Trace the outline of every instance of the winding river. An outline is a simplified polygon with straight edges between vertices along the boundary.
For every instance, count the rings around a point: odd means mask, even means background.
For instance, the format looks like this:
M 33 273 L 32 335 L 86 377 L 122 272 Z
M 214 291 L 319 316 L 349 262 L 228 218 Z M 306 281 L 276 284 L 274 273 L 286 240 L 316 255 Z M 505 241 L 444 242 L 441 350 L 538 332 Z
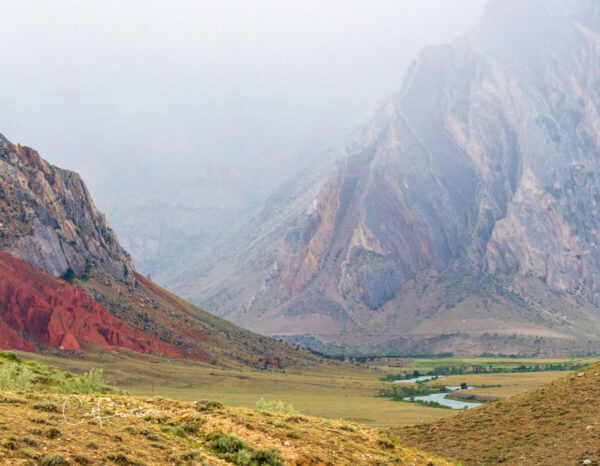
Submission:
M 415 400 L 436 402 L 440 404 L 457 410 L 468 409 L 484 404 L 480 402 L 462 401 L 445 398 L 453 392 L 460 389 L 460 386 L 446 386 L 445 388 L 450 392 L 441 392 L 428 395 L 416 396 L 414 398 Z M 444 376 L 422 376 L 416 378 L 401 380 L 396 380 L 397 383 L 416 383 L 422 381 L 437 379 Z M 407 397 L 403 400 L 410 401 L 411 397 Z M 471 389 L 475 387 L 467 387 L 467 389 Z

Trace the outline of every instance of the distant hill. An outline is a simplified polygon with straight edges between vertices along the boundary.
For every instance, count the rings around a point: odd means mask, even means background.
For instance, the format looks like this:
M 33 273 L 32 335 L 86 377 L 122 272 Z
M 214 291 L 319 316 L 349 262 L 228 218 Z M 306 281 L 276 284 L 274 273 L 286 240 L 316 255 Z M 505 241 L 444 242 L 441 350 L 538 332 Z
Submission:
M 51 165 L 33 149 L 12 143 L 2 136 L 0 142 L 0 266 L 0 347 L 31 351 L 55 348 L 71 351 L 89 351 L 96 347 L 123 348 L 146 353 L 151 352 L 171 357 L 190 358 L 222 365 L 242 365 L 260 368 L 320 365 L 325 360 L 305 350 L 254 334 L 203 311 L 178 298 L 137 273 L 129 255 L 120 245 L 117 237 L 102 214 L 98 212 L 82 180 L 77 174 Z
M 478 407 L 432 423 L 402 428 L 395 432 L 403 444 L 414 445 L 448 459 L 456 460 L 465 465 L 496 464 L 532 465 L 536 464 L 557 465 L 600 464 L 600 451 L 598 447 L 600 440 L 600 364 L 594 364 L 583 370 L 576 372 L 535 390 L 501 401 Z
M 290 339 L 309 334 L 324 342 L 377 346 L 389 352 L 525 353 L 529 354 L 597 351 L 600 338 L 600 94 L 600 4 L 591 0 L 491 0 L 478 28 L 448 44 L 425 48 L 410 68 L 399 93 L 385 102 L 369 124 L 359 132 L 340 150 L 340 168 L 324 170 L 286 186 L 242 235 L 228 239 L 216 250 L 219 260 L 196 256 L 160 282 L 189 300 L 253 330 Z

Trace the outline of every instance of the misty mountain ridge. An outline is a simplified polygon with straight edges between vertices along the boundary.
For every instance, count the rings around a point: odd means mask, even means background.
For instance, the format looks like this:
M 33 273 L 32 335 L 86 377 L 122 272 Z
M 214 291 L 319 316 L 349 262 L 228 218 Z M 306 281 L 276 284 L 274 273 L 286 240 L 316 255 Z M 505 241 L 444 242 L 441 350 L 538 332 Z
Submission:
M 600 6 L 588 0 L 515 2 L 491 1 L 478 29 L 446 45 L 425 48 L 409 69 L 400 92 L 386 102 L 366 128 L 344 148 L 343 166 L 330 176 L 311 184 L 297 179 L 293 196 L 283 189 L 286 207 L 270 214 L 268 210 L 251 224 L 252 235 L 241 236 L 215 264 L 198 271 L 195 267 L 203 258 L 193 258 L 166 281 L 167 286 L 218 314 L 257 331 L 280 335 L 313 335 L 324 341 L 354 344 L 376 344 L 404 350 L 486 352 L 583 350 L 598 343 L 600 293 L 598 244 L 600 152 L 599 82 Z

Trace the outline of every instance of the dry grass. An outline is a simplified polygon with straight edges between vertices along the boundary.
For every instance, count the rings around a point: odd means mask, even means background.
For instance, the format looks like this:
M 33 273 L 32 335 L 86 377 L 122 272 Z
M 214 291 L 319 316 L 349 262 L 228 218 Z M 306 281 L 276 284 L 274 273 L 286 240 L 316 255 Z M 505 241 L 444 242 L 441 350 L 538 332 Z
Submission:
M 569 372 L 558 371 L 556 372 L 507 373 L 495 374 L 474 374 L 450 376 L 442 378 L 435 382 L 451 386 L 458 386 L 463 382 L 476 387 L 496 385 L 501 385 L 484 388 L 475 388 L 467 390 L 454 392 L 452 396 L 459 397 L 469 397 L 474 396 L 478 399 L 487 401 L 490 400 L 498 400 L 517 395 L 551 382 L 563 376 Z
M 242 370 L 225 369 L 194 361 L 171 361 L 148 355 L 140 355 L 125 351 L 105 351 L 98 353 L 88 352 L 85 359 L 72 359 L 51 355 L 19 353 L 24 357 L 80 374 L 92 366 L 104 369 L 107 379 L 134 395 L 148 396 L 157 395 L 172 399 L 187 401 L 202 399 L 214 399 L 230 406 L 254 408 L 258 399 L 279 400 L 292 405 L 304 414 L 321 417 L 347 420 L 378 427 L 387 427 L 431 421 L 453 413 L 445 409 L 428 408 L 408 403 L 400 403 L 377 397 L 377 392 L 391 383 L 378 380 L 386 373 L 348 365 L 332 366 L 329 371 L 324 371 L 319 367 L 305 371 L 255 370 L 247 368 Z
M 224 407 L 217 403 L 176 402 L 160 398 L 145 398 L 122 395 L 111 396 L 122 414 L 136 409 L 147 416 L 111 417 L 100 420 L 81 416 L 81 412 L 67 409 L 67 418 L 72 422 L 83 418 L 88 420 L 75 426 L 64 422 L 62 410 L 66 395 L 30 393 L 26 394 L 4 393 L 0 406 L 0 454 L 1 464 L 82 464 L 226 464 L 227 455 L 219 455 L 214 448 L 214 439 L 224 434 L 232 434 L 243 440 L 250 451 L 273 449 L 291 465 L 328 464 L 337 465 L 380 464 L 446 465 L 450 463 L 428 454 L 400 446 L 396 438 L 359 424 L 342 421 L 327 420 L 292 414 L 264 412 L 248 409 Z M 98 396 L 80 395 L 87 411 L 98 403 Z M 59 412 L 35 409 L 36 405 L 57 406 Z M 109 410 L 102 410 L 104 417 L 115 413 L 107 402 L 101 402 Z M 61 463 L 62 458 L 70 463 Z
M 600 364 L 595 364 L 581 371 L 582 376 L 573 373 L 541 387 L 520 395 L 473 409 L 429 424 L 395 429 L 402 443 L 416 445 L 425 450 L 434 452 L 444 457 L 459 460 L 465 465 L 495 464 L 502 458 L 506 464 L 525 465 L 541 464 L 548 465 L 570 465 L 581 464 L 588 458 L 593 466 L 600 464 Z

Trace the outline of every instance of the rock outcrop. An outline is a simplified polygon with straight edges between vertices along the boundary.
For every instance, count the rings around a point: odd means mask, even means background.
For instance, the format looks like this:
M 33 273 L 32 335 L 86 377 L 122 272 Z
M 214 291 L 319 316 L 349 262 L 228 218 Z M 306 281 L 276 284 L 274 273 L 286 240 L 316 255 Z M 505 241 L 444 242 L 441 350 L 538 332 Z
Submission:
M 571 310 L 560 317 L 576 328 L 578 319 L 572 296 L 584 297 L 592 308 L 600 305 L 600 45 L 600 4 L 591 0 L 562 1 L 558 0 L 495 0 L 488 5 L 479 28 L 447 45 L 426 48 L 410 68 L 400 92 L 384 103 L 369 126 L 344 148 L 345 165 L 323 185 L 319 194 L 303 214 L 289 224 L 255 235 L 258 239 L 238 248 L 245 252 L 231 259 L 233 266 L 217 266 L 183 288 L 172 283 L 178 292 L 252 329 L 273 334 L 317 333 L 335 341 L 348 332 L 379 340 L 382 331 L 399 336 L 413 331 L 426 338 L 449 331 L 449 313 L 459 312 L 469 331 L 544 335 L 551 320 L 531 310 L 538 298 L 515 290 L 530 278 L 544 283 L 545 289 L 564 297 Z M 442 293 L 436 303 L 427 302 L 433 287 L 441 281 L 452 282 L 452 267 L 470 266 L 468 275 L 487 277 L 510 297 L 513 315 L 500 315 L 466 283 L 457 284 L 465 291 L 455 302 Z M 235 284 L 235 280 L 259 275 L 263 282 L 250 289 Z M 500 302 L 496 290 L 484 299 Z M 464 303 L 470 298 L 480 300 L 469 307 Z M 497 327 L 508 318 L 514 325 Z M 415 292 L 415 281 L 420 282 L 421 294 Z M 573 331 L 562 328 L 555 336 Z M 541 306 L 552 310 L 548 301 Z
M 4 252 L 0 252 L 0 347 L 4 349 L 13 348 L 28 351 L 36 350 L 34 343 L 67 350 L 79 349 L 81 343 L 90 343 L 109 348 L 126 348 L 136 352 L 161 354 L 176 357 L 182 357 L 181 353 L 174 347 L 157 339 L 115 317 L 84 291 L 64 281 L 51 276 L 24 261 Z
M 92 267 L 100 269 L 121 282 L 134 283 L 133 273 L 134 269 L 130 256 L 120 246 L 116 236 L 109 226 L 104 215 L 98 212 L 84 183 L 77 173 L 61 169 L 48 163 L 33 149 L 12 143 L 0 135 L 0 249 L 19 257 L 55 276 L 82 276 Z

